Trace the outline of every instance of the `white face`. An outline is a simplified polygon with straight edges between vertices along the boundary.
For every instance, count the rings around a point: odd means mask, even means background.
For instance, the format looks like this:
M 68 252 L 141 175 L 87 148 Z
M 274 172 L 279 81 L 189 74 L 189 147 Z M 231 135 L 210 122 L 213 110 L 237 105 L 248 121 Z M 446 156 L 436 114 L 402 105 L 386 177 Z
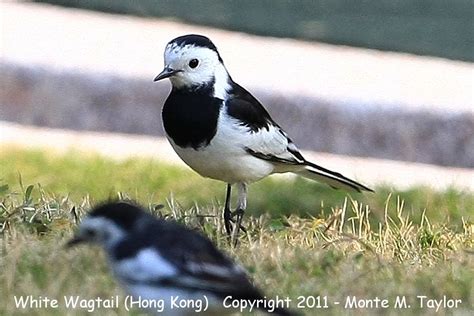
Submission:
M 180 71 L 169 78 L 174 86 L 177 87 L 187 86 L 188 87 L 205 85 L 213 80 L 217 80 L 216 76 L 222 75 L 223 70 L 226 75 L 227 73 L 223 65 L 219 60 L 218 54 L 214 51 L 205 47 L 197 47 L 193 45 L 186 45 L 183 47 L 178 46 L 175 44 L 168 44 L 165 49 L 164 57 L 165 67 Z
M 123 230 L 112 221 L 106 218 L 102 217 L 87 217 L 80 224 L 78 233 L 76 234 L 76 238 L 78 238 L 82 241 L 86 242 L 97 243 L 107 248 L 113 245 L 124 237 L 125 233 Z

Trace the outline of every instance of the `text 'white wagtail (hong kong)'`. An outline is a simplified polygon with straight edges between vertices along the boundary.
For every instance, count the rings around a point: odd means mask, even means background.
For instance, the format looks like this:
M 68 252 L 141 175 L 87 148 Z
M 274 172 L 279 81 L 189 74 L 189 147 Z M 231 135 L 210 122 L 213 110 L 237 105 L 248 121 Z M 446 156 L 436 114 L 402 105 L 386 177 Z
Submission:
M 197 313 L 208 315 L 221 315 L 238 312 L 240 307 L 230 302 L 245 302 L 247 307 L 251 305 L 256 309 L 277 315 L 293 315 L 285 308 L 289 306 L 278 306 L 265 296 L 251 283 L 243 269 L 215 247 L 211 241 L 202 235 L 175 222 L 158 219 L 136 206 L 121 201 L 98 206 L 82 221 L 74 238 L 67 243 L 69 247 L 83 242 L 97 243 L 105 249 L 113 272 L 121 284 L 134 298 L 146 302 L 148 306 L 159 305 L 162 309 L 150 308 L 149 312 L 165 315 L 193 315 Z M 152 302 L 163 302 L 156 305 Z
M 173 148 L 185 163 L 202 176 L 227 182 L 227 189 L 224 216 L 226 230 L 229 235 L 232 229 L 231 223 L 235 214 L 237 218 L 233 236 L 238 231 L 246 205 L 247 185 L 274 173 L 292 172 L 307 178 L 325 183 L 334 188 L 341 188 L 356 192 L 373 190 L 336 172 L 324 168 L 306 160 L 288 136 L 272 118 L 259 101 L 246 90 L 232 80 L 215 45 L 206 36 L 196 35 L 186 35 L 174 39 L 167 44 L 164 54 L 165 68 L 154 80 L 169 78 L 172 84 L 172 90 L 163 107 L 162 115 L 165 132 Z M 236 212 L 231 212 L 230 207 L 231 185 L 237 184 L 239 192 Z

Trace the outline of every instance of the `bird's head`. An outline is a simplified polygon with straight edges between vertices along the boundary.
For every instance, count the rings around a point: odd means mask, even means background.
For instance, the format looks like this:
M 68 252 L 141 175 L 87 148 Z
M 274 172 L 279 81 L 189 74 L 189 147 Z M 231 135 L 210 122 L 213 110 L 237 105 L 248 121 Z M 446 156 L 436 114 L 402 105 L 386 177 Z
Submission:
M 146 213 L 137 207 L 127 203 L 121 202 L 114 202 L 101 205 L 97 207 L 89 213 L 87 217 L 83 219 L 76 234 L 67 244 L 68 247 L 86 242 L 99 244 L 108 249 L 124 238 L 138 225 L 138 222 Z
M 215 45 L 205 36 L 192 34 L 181 36 L 174 39 L 167 44 L 164 54 L 164 62 L 165 66 L 162 72 L 155 77 L 154 81 L 169 78 L 174 88 L 181 89 L 188 89 L 193 90 L 202 87 L 208 87 L 213 88 L 214 96 L 223 98 L 226 92 L 229 88 L 229 82 L 230 78 Z

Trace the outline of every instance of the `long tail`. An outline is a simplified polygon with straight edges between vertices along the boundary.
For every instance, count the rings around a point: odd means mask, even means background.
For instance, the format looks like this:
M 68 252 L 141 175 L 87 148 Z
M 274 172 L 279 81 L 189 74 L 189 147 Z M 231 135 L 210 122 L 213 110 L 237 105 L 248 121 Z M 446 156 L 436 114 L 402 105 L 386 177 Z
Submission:
M 306 178 L 318 181 L 327 184 L 333 188 L 338 189 L 344 189 L 348 191 L 357 191 L 355 192 L 367 191 L 374 192 L 373 190 L 357 182 L 346 177 L 341 174 L 327 169 L 310 162 L 306 161 L 305 165 L 303 170 L 295 172 L 298 174 Z

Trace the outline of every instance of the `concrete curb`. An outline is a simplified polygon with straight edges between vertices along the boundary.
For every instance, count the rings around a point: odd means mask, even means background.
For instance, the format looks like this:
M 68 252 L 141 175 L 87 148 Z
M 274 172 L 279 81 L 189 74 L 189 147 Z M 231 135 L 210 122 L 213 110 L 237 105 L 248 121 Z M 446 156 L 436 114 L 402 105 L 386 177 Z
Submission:
M 32 127 L 0 121 L 0 142 L 3 151 L 9 148 L 38 149 L 52 151 L 60 154 L 64 154 L 72 151 L 86 153 L 96 153 L 113 159 L 150 158 L 185 167 L 185 165 L 174 152 L 165 138 L 136 135 L 88 132 Z M 385 184 L 398 189 L 405 189 L 415 186 L 425 186 L 440 190 L 452 187 L 474 191 L 474 169 L 449 168 L 423 164 L 364 158 L 355 158 L 305 151 L 305 157 L 323 166 L 340 172 L 356 179 L 370 186 Z
M 206 34 L 217 43 L 228 68 L 234 78 L 257 96 L 300 148 L 321 152 L 474 168 L 474 109 L 473 64 L 440 59 L 282 39 L 266 38 L 161 20 L 106 14 L 31 3 L 1 3 L 2 51 L 0 63 L 0 119 L 8 121 L 59 128 L 162 135 L 160 109 L 169 90 L 169 83 L 153 83 L 152 79 L 161 68 L 163 46 L 174 36 L 192 32 Z

